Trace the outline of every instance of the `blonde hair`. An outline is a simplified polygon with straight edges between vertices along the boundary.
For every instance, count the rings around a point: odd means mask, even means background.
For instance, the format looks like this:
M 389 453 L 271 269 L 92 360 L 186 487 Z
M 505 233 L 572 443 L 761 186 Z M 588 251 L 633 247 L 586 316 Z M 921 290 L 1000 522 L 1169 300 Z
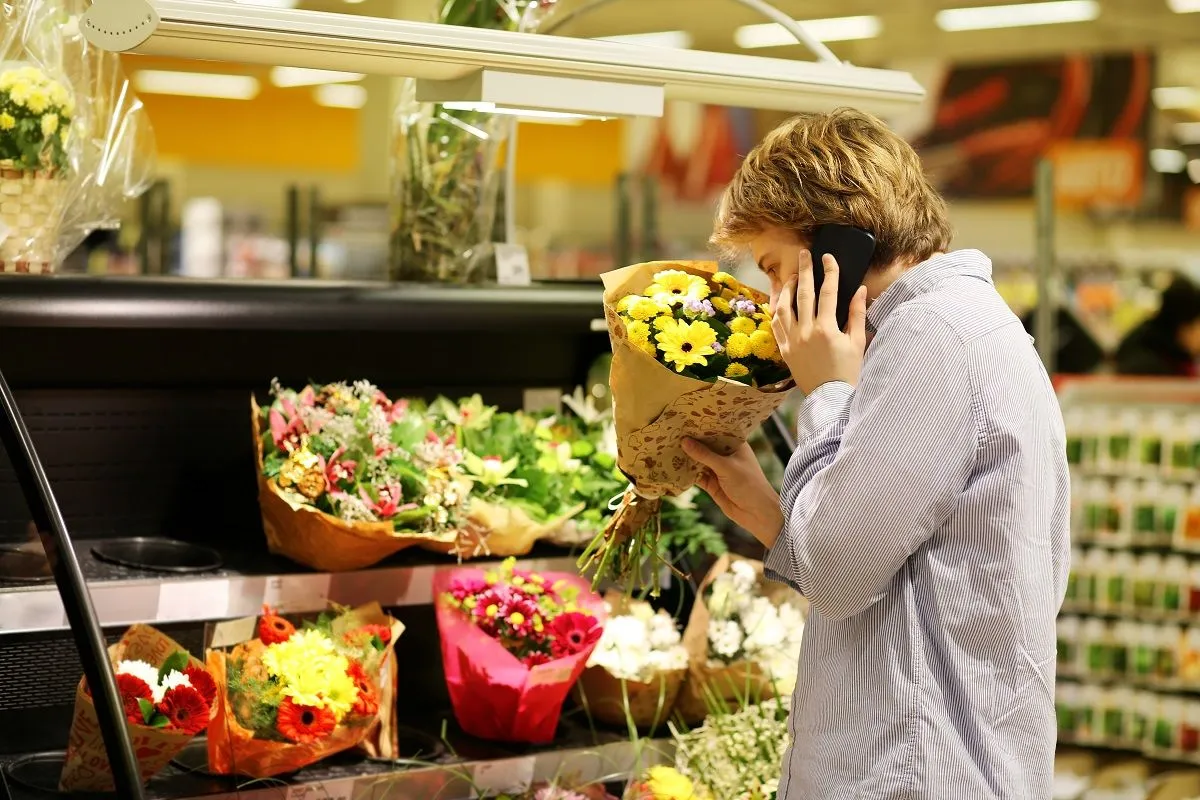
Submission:
M 920 262 L 949 247 L 952 235 L 946 204 L 925 176 L 919 158 L 911 146 L 876 117 L 844 107 L 831 112 L 797 117 L 772 130 L 747 156 L 722 197 L 710 243 L 728 255 L 736 254 L 752 239 L 770 227 L 784 228 L 808 239 L 820 224 L 848 224 L 871 231 L 877 240 L 872 266 L 886 265 L 902 258 Z

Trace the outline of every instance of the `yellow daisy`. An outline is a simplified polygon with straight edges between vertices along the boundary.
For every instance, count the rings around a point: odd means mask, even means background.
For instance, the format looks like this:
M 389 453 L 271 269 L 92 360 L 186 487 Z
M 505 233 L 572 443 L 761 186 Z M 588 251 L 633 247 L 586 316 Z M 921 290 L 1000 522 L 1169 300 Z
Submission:
M 726 353 L 732 359 L 744 358 L 748 356 L 752 353 L 753 347 L 750 335 L 743 333 L 733 333 L 728 339 L 725 344 Z
M 648 320 L 669 310 L 667 306 L 653 299 L 643 297 L 639 297 L 631 305 L 628 311 L 629 315 L 638 320 Z
M 758 327 L 754 321 L 747 317 L 738 317 L 729 322 L 729 329 L 734 333 L 739 333 L 748 335 L 754 332 Z
M 739 378 L 749 375 L 750 371 L 744 364 L 734 361 L 729 364 L 725 371 L 725 377 L 732 378 Z
M 678 321 L 673 325 L 668 326 L 656 333 L 655 338 L 667 363 L 674 366 L 678 373 L 690 365 L 707 365 L 707 356 L 715 354 L 716 332 L 704 321 L 684 322 Z
M 688 299 L 702 300 L 707 298 L 711 292 L 706 279 L 678 270 L 668 270 L 657 273 L 654 277 L 654 283 L 643 292 L 646 296 L 651 297 L 658 301 L 672 306 L 677 305 Z
M 768 331 L 757 330 L 749 336 L 751 349 L 754 355 L 759 358 L 766 360 L 778 360 L 780 356 L 775 339 Z
M 728 300 L 720 296 L 713 296 L 709 298 L 715 310 L 722 314 L 728 315 L 728 314 L 732 313 L 732 308 Z
M 712 275 L 712 281 L 718 284 L 733 287 L 737 285 L 736 279 L 729 273 L 722 271 L 718 271 Z
M 720 293 L 720 297 L 728 301 L 732 300 L 738 296 L 736 292 L 728 288 L 723 288 Z

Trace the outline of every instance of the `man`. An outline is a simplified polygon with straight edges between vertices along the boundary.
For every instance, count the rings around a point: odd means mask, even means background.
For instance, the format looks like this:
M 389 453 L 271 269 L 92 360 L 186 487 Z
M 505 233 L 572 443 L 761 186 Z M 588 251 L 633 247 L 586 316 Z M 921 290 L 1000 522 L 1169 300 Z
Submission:
M 724 196 L 712 241 L 725 249 L 747 248 L 770 279 L 774 330 L 782 353 L 805 399 L 800 416 L 800 443 L 788 466 L 780 502 L 747 446 L 724 458 L 691 441 L 688 452 L 707 469 L 700 484 L 730 517 L 767 546 L 766 571 L 806 596 L 811 604 L 792 709 L 790 750 L 782 767 L 780 798 L 802 800 L 1047 800 L 1051 795 L 1054 746 L 1055 621 L 1068 573 L 1068 473 L 1062 420 L 1054 392 L 1030 339 L 994 289 L 989 260 L 976 250 L 950 252 L 946 205 L 926 181 L 916 153 L 877 119 L 852 110 L 796 118 L 773 132 L 747 157 Z M 843 332 L 834 323 L 838 264 L 827 257 L 821 297 L 816 298 L 808 244 L 815 226 L 825 223 L 858 225 L 875 233 L 878 249 Z
M 1116 354 L 1117 373 L 1129 375 L 1192 377 L 1197 376 L 1197 361 L 1200 357 L 1200 289 L 1184 277 L 1178 275 L 1163 292 L 1159 311 L 1131 331 L 1121 343 Z

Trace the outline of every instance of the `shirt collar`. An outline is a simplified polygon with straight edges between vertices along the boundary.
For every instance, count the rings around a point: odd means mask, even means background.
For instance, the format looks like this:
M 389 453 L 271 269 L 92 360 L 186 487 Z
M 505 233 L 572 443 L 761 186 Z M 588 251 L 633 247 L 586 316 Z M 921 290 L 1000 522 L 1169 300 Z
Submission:
M 868 327 L 877 332 L 890 313 L 904 303 L 933 290 L 948 278 L 960 276 L 974 277 L 992 283 L 992 265 L 990 259 L 978 250 L 970 249 L 950 252 L 936 256 L 907 270 L 869 306 L 867 313 Z

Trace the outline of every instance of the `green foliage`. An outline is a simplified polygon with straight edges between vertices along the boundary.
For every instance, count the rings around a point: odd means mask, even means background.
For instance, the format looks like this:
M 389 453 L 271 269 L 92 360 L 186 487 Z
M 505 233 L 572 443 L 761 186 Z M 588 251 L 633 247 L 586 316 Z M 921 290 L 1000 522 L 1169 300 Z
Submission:
M 228 694 L 235 717 L 241 726 L 260 735 L 269 738 L 275 735 L 278 710 L 283 698 L 280 687 L 276 681 L 270 678 L 261 678 L 253 677 L 246 672 L 244 660 L 230 658 L 227 663 L 227 672 Z
M 159 668 L 158 679 L 160 684 L 166 676 L 173 672 L 184 672 L 190 662 L 187 653 L 182 651 L 176 651 L 167 657 Z

